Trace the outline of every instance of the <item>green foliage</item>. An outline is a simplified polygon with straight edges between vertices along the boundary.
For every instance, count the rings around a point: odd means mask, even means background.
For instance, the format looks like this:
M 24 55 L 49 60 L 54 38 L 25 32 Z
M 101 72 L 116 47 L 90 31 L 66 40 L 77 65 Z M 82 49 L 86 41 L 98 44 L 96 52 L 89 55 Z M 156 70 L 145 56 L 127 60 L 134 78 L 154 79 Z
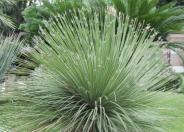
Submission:
M 13 28 L 15 28 L 15 26 L 12 20 L 9 16 L 6 15 L 1 12 L 0 13 L 0 19 L 1 23 L 2 23 L 7 26 Z
M 100 13 L 94 12 L 94 14 L 87 17 L 83 11 L 77 11 L 69 16 L 65 13 L 61 16 L 57 16 L 51 21 L 45 23 L 46 29 L 41 31 L 41 37 L 35 39 L 36 46 L 35 51 L 31 53 L 31 58 L 41 65 L 23 85 L 18 84 L 18 88 L 10 92 L 11 99 L 9 103 L 4 105 L 0 110 L 2 114 L 1 119 L 4 125 L 8 125 L 18 131 L 65 131 L 72 132 L 74 131 L 87 132 L 155 132 L 164 131 L 164 126 L 162 124 L 166 119 L 158 110 L 164 106 L 158 108 L 158 104 L 162 97 L 155 92 L 146 91 L 149 90 L 164 89 L 165 84 L 173 78 L 165 70 L 165 65 L 160 58 L 161 52 L 153 41 L 154 36 L 150 36 L 153 32 L 149 29 L 143 29 L 141 24 L 137 24 L 136 20 L 130 20 L 127 16 L 122 17 L 110 15 L 106 11 L 105 16 Z
M 50 2 L 46 0 L 44 0 L 43 3 L 43 5 L 37 6 L 38 5 L 33 5 L 29 7 L 28 7 L 22 12 L 23 18 L 24 16 L 25 23 L 21 24 L 19 28 L 22 30 L 32 34 L 33 35 L 37 35 L 38 33 L 39 27 L 43 27 L 44 26 L 43 21 L 48 20 L 51 16 L 55 16 L 57 14 L 61 14 L 66 11 L 81 7 L 80 1 L 73 1 L 75 2 L 69 1 L 62 1 L 58 0 L 53 2 Z
M 24 21 L 21 13 L 28 5 L 29 7 L 30 2 L 34 0 L 14 0 L 14 3 L 10 5 L 8 4 L 2 6 L 3 13 L 10 17 L 11 17 L 12 21 L 13 21 L 15 26 L 14 31 L 17 33 L 22 32 L 18 29 L 20 24 L 24 22 L 22 21 Z M 0 26 L 0 30 L 2 31 L 5 36 L 12 33 L 12 29 L 6 26 Z M 3 0 L 5 1 L 7 0 Z
M 69 10 L 79 8 L 87 8 L 85 9 L 96 8 L 106 6 L 110 6 L 113 4 L 117 10 L 131 17 L 132 18 L 136 18 L 140 21 L 145 23 L 145 25 L 149 24 L 158 31 L 162 35 L 166 34 L 170 32 L 177 32 L 182 31 L 184 26 L 183 21 L 184 17 L 183 12 L 184 14 L 184 10 L 182 6 L 175 6 L 177 2 L 170 2 L 166 4 L 158 5 L 159 1 L 157 0 L 107 0 L 99 0 L 101 1 L 93 0 L 80 0 L 76 1 L 72 0 L 68 1 L 62 1 L 58 0 L 50 2 L 47 1 L 47 0 L 43 0 L 43 5 L 39 6 L 34 5 L 25 9 L 23 12 L 24 20 L 25 18 L 25 23 L 21 24 L 20 29 L 33 34 L 37 34 L 38 32 L 39 26 L 43 26 L 43 21 L 46 20 L 52 16 L 55 16 L 55 14 L 60 14 L 67 10 Z
M 34 35 L 39 35 L 39 28 L 45 28 L 44 25 L 44 21 L 49 21 L 50 18 L 58 14 L 61 14 L 67 11 L 68 12 L 72 10 L 77 8 L 81 8 L 82 2 L 81 4 L 81 0 L 73 1 L 74 0 L 65 1 L 57 0 L 53 1 L 43 0 L 43 4 L 42 5 L 38 5 L 34 4 L 30 6 L 29 6 L 22 12 L 23 18 L 24 16 L 25 23 L 20 24 L 19 29 L 24 30 L 22 31 L 26 32 L 25 36 L 28 43 L 30 43 L 31 47 L 32 45 L 33 47 L 32 38 Z M 10 72 L 17 74 L 16 75 L 24 76 L 29 75 L 30 71 L 31 71 L 36 67 L 40 64 L 38 64 L 33 62 L 26 58 L 28 57 L 25 56 L 21 58 L 18 58 L 18 61 L 15 63 L 19 65 L 19 66 L 20 67 L 15 70 Z
M 177 1 L 177 5 L 179 6 L 180 5 L 184 5 L 184 0 L 164 0 L 160 0 L 160 4 L 165 4 L 171 2 L 176 2 Z
M 110 3 L 110 0 L 63 0 L 65 1 L 57 0 L 51 1 L 51 2 L 47 0 L 42 0 L 43 4 L 38 6 L 39 5 L 33 5 L 28 7 L 22 12 L 25 22 L 21 24 L 19 28 L 24 31 L 28 33 L 31 33 L 31 35 L 37 35 L 38 33 L 39 27 L 44 27 L 44 24 L 43 24 L 45 20 L 49 20 L 49 19 L 57 14 L 61 14 L 64 12 L 76 9 L 87 8 L 85 9 L 96 8 L 106 6 L 106 4 Z
M 9 6 L 15 3 L 14 2 L 13 0 L 6 0 L 8 1 L 4 0 L 1 0 L 0 3 L 0 24 L 2 27 L 2 24 L 11 28 L 15 28 L 15 24 L 14 23 L 10 17 L 8 15 L 4 14 L 3 10 L 4 6 L 8 6 L 7 5 Z
M 176 3 L 177 2 L 170 2 L 164 5 L 162 5 L 158 6 L 158 0 L 116 0 L 112 0 L 114 5 L 117 10 L 133 18 L 137 18 L 140 21 L 145 22 L 145 24 L 150 24 L 151 27 L 155 28 L 158 32 L 162 34 L 170 32 L 175 32 L 182 31 L 184 28 L 184 7 L 180 6 L 175 7 Z
M 4 79 L 4 76 L 6 72 L 10 66 L 10 65 L 15 58 L 16 55 L 19 49 L 22 42 L 20 40 L 19 42 L 20 36 L 12 36 L 14 35 L 7 37 L 3 37 L 1 34 L 0 39 L 0 80 Z
M 24 17 L 25 22 L 26 20 L 26 24 L 22 24 L 20 25 L 20 29 L 25 30 L 23 31 L 34 33 L 32 34 L 37 34 L 39 28 L 39 24 L 40 26 L 43 25 L 42 22 L 43 21 L 39 19 L 45 16 L 41 14 L 45 13 L 43 14 L 46 14 L 45 17 L 49 15 L 46 15 L 49 13 L 47 12 L 48 13 L 43 12 L 43 13 L 42 12 L 38 13 L 40 11 L 39 9 L 41 8 L 37 7 L 35 6 L 37 5 L 32 5 L 34 6 L 31 6 L 27 8 L 25 8 L 27 9 L 23 11 L 22 14 Z

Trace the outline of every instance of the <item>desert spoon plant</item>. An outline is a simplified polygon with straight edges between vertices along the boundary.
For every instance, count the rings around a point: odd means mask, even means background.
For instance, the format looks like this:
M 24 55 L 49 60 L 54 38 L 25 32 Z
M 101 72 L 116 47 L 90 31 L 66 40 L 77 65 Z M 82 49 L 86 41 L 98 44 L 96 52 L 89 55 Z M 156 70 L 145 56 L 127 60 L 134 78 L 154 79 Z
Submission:
M 165 65 L 160 58 L 161 51 L 153 42 L 153 31 L 149 29 L 143 29 L 140 23 L 138 25 L 136 20 L 131 20 L 127 17 L 120 14 L 116 16 L 109 15 L 107 11 L 105 15 L 99 13 L 95 13 L 87 17 L 83 11 L 77 11 L 68 17 L 67 13 L 56 17 L 51 22 L 45 23 L 47 29 L 41 31 L 42 38 L 35 38 L 36 48 L 29 58 L 42 65 L 31 75 L 29 80 L 25 82 L 25 85 L 20 85 L 15 91 L 11 91 L 12 95 L 10 103 L 5 105 L 0 110 L 2 114 L 0 121 L 18 131 L 30 131 L 41 132 L 45 131 L 56 132 L 62 131 L 63 132 L 155 132 L 164 131 L 162 124 L 166 118 L 159 113 L 159 109 L 156 105 L 162 98 L 155 92 L 150 91 L 164 88 L 165 84 L 172 78 L 164 72 Z

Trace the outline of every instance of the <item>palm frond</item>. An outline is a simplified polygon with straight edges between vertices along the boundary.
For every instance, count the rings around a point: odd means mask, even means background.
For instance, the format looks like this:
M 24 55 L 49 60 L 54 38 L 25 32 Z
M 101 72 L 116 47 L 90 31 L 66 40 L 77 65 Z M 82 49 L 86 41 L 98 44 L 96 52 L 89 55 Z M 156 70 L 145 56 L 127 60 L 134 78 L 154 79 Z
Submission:
M 45 23 L 46 30 L 41 31 L 42 37 L 34 39 L 38 47 L 30 54 L 32 59 L 41 65 L 24 84 L 18 86 L 15 91 L 11 91 L 10 96 L 12 95 L 10 103 L 6 103 L 0 110 L 2 114 L 0 121 L 18 131 L 62 131 L 71 132 L 75 131 L 86 132 L 158 132 L 164 131 L 162 124 L 165 120 L 158 108 L 155 104 L 160 101 L 161 97 L 154 92 L 146 91 L 149 90 L 164 89 L 165 84 L 173 78 L 165 70 L 165 65 L 160 58 L 161 52 L 158 46 L 153 42 L 154 36 L 149 36 L 154 33 L 152 30 L 143 28 L 141 24 L 137 24 L 136 20 L 130 20 L 130 18 L 122 15 L 116 16 L 109 15 L 107 12 L 103 14 L 95 12 L 93 15 L 87 16 L 81 11 L 77 11 L 68 17 L 67 13 L 57 16 L 51 21 Z
M 14 22 L 13 21 L 10 17 L 3 13 L 3 8 L 8 5 L 8 6 L 16 4 L 15 3 L 15 1 L 13 0 L 0 0 L 0 22 L 9 27 L 15 29 L 15 27 L 16 27 Z
M 15 27 L 15 24 L 10 17 L 6 15 L 1 12 L 0 13 L 0 22 L 1 22 L 5 25 L 14 29 L 15 29 L 16 25 Z
M 0 0 L 0 5 L 9 4 L 15 4 L 15 0 Z
M 10 65 L 15 58 L 16 55 L 19 49 L 22 42 L 20 40 L 19 42 L 20 36 L 14 36 L 12 35 L 8 37 L 5 37 L 1 35 L 0 38 L 0 80 L 2 80 L 3 79 L 5 74 L 7 70 L 10 66 Z
M 184 19 L 183 12 L 184 14 L 184 8 L 181 6 L 176 7 L 176 2 L 169 2 L 169 3 L 164 5 L 158 6 L 158 0 L 116 0 L 112 0 L 114 5 L 117 10 L 131 17 L 132 18 L 138 18 L 138 20 L 143 22 L 143 21 L 147 24 L 149 24 L 159 32 L 162 34 L 166 34 L 170 32 L 176 32 L 183 31 L 184 27 L 183 23 Z

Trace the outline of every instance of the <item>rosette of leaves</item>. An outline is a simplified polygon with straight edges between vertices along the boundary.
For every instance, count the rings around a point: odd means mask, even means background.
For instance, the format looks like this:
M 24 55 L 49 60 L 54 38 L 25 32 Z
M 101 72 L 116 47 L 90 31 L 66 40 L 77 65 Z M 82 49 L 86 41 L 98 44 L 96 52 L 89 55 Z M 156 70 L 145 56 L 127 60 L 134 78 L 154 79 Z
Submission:
M 153 132 L 164 131 L 164 123 L 167 118 L 161 113 L 158 104 L 162 97 L 156 92 L 151 92 L 152 90 L 163 89 L 172 78 L 165 70 L 165 65 L 160 58 L 161 52 L 159 48 L 153 41 L 153 31 L 149 29 L 144 29 L 141 24 L 138 24 L 136 20 L 131 20 L 127 17 L 120 14 L 117 16 L 110 15 L 107 10 L 105 14 L 96 12 L 87 17 L 83 11 L 77 11 L 68 17 L 67 13 L 55 17 L 51 22 L 45 22 L 46 29 L 41 31 L 41 37 L 34 39 L 37 46 L 30 56 L 30 58 L 41 65 L 24 84 L 18 84 L 18 88 L 9 92 L 11 96 L 10 102 L 4 105 L 0 109 L 2 114 L 0 118 L 1 124 L 5 125 L 17 131 L 36 131 L 89 132 Z

